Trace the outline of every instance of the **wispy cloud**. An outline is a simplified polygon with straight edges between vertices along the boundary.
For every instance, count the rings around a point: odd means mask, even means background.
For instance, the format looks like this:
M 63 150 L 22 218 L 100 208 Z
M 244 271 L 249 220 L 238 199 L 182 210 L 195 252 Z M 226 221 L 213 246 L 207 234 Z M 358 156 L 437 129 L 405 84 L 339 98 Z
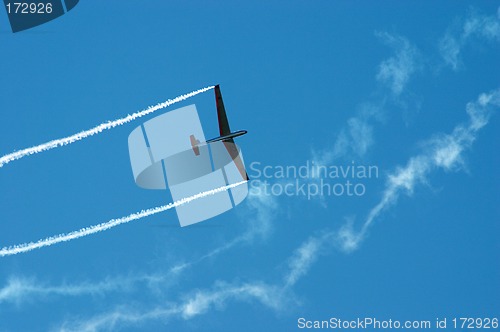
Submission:
M 319 235 L 310 237 L 297 248 L 288 262 L 289 269 L 287 273 L 284 277 L 284 288 L 291 287 L 296 284 L 299 279 L 306 275 L 311 267 L 315 262 L 317 260 L 320 253 L 323 249 L 325 241 L 326 241 L 331 237 L 332 233 L 330 232 L 326 232 Z
M 160 213 L 165 211 L 188 203 L 194 200 L 209 196 L 238 186 L 247 182 L 248 181 L 243 181 L 200 193 L 168 204 L 163 206 L 147 209 L 140 212 L 131 214 L 125 217 L 114 219 L 100 224 L 87 227 L 68 233 L 55 235 L 35 242 L 20 244 L 0 249 L 0 257 L 19 254 L 27 252 L 44 247 L 51 246 L 58 243 L 70 241 L 79 238 L 107 230 L 126 223 Z
M 272 309 L 281 310 L 285 302 L 281 289 L 274 286 L 259 282 L 247 283 L 233 284 L 222 282 L 216 282 L 211 289 L 195 291 L 177 302 L 173 302 L 142 311 L 123 306 L 104 314 L 96 316 L 86 320 L 67 322 L 57 329 L 59 331 L 80 331 L 85 332 L 109 330 L 114 330 L 120 327 L 134 325 L 139 325 L 149 321 L 162 320 L 166 321 L 174 319 L 188 320 L 214 309 L 222 309 L 231 301 L 240 301 L 249 302 L 256 301 Z
M 321 152 L 315 151 L 312 152 L 313 161 L 317 165 L 326 165 L 331 163 L 335 160 L 343 158 L 363 158 L 374 143 L 372 120 L 378 118 L 382 111 L 380 106 L 369 105 L 362 105 L 357 115 L 348 119 L 347 124 L 340 132 L 336 138 L 332 148 Z
M 123 291 L 132 287 L 137 278 L 124 277 L 116 278 L 107 278 L 97 283 L 87 282 L 76 284 L 67 283 L 57 286 L 53 286 L 42 283 L 33 278 L 15 277 L 11 277 L 3 288 L 0 289 L 0 304 L 5 303 L 11 303 L 20 304 L 24 302 L 33 300 L 35 298 L 54 296 L 63 296 L 102 295 L 106 293 L 117 291 Z M 150 279 L 142 278 L 144 282 Z
M 340 131 L 331 147 L 327 150 L 321 151 L 312 151 L 313 160 L 316 165 L 320 166 L 329 164 L 336 160 L 343 158 L 364 158 L 374 144 L 375 143 L 373 123 L 381 120 L 385 116 L 386 100 L 391 100 L 395 102 L 399 105 L 402 105 L 402 96 L 411 78 L 421 67 L 419 59 L 419 52 L 415 46 L 410 43 L 407 39 L 401 36 L 384 32 L 377 32 L 376 35 L 381 41 L 389 46 L 393 49 L 394 54 L 388 58 L 381 61 L 377 68 L 376 79 L 389 89 L 391 98 L 384 97 L 375 102 L 366 102 L 359 105 L 355 115 L 348 119 L 346 125 Z
M 326 233 L 321 236 L 311 237 L 297 248 L 288 260 L 288 267 L 281 282 L 271 283 L 261 281 L 235 282 L 216 281 L 212 287 L 204 289 L 196 289 L 180 296 L 176 301 L 170 301 L 145 309 L 139 309 L 135 306 L 119 305 L 112 310 L 86 319 L 72 319 L 63 323 L 57 330 L 62 331 L 105 331 L 133 325 L 139 326 L 150 321 L 178 319 L 176 320 L 189 320 L 214 310 L 223 310 L 230 302 L 237 302 L 258 303 L 278 312 L 289 309 L 297 304 L 291 289 L 308 271 L 315 261 L 323 243 L 331 235 Z M 86 282 L 78 284 L 65 284 L 56 286 L 40 283 L 33 279 L 21 278 L 11 278 L 5 287 L 0 290 L 0 302 L 18 303 L 38 297 L 59 296 L 78 296 L 101 295 L 111 292 L 137 289 L 137 282 L 154 282 L 156 286 L 162 287 L 161 282 L 170 277 L 162 274 L 147 276 L 134 276 L 115 278 L 106 278 L 103 282 L 94 283 Z
M 234 282 L 216 281 L 211 288 L 203 289 L 197 289 L 180 296 L 177 301 L 171 301 L 146 309 L 139 310 L 130 306 L 117 306 L 114 310 L 85 319 L 66 321 L 57 331 L 101 331 L 114 330 L 121 327 L 135 325 L 139 326 L 150 321 L 162 320 L 166 321 L 174 319 L 183 320 L 189 320 L 201 315 L 206 314 L 212 310 L 222 310 L 231 302 L 245 302 L 250 303 L 257 302 L 277 312 L 287 310 L 298 304 L 290 288 L 305 275 L 315 260 L 323 240 L 328 234 L 322 237 L 312 237 L 299 246 L 288 260 L 288 268 L 282 280 L 275 283 L 270 283 L 262 281 Z
M 416 47 L 409 42 L 406 38 L 396 35 L 390 34 L 386 32 L 382 32 L 376 34 L 382 41 L 393 49 L 395 53 L 395 55 L 383 61 L 379 66 L 377 76 L 377 80 L 387 85 L 390 89 L 394 97 L 398 97 L 402 94 L 412 75 L 419 69 L 418 58 L 419 53 Z
M 17 151 L 0 157 L 0 168 L 9 163 L 27 156 L 36 154 L 56 148 L 71 144 L 102 132 L 125 124 L 135 120 L 136 119 L 148 115 L 166 107 L 187 99 L 196 95 L 207 91 L 213 88 L 213 86 L 209 86 L 177 97 L 149 107 L 142 111 L 134 113 L 123 118 L 118 119 L 101 124 L 93 128 L 62 138 L 53 140 L 39 145 Z
M 227 301 L 233 299 L 241 301 L 246 301 L 255 299 L 266 306 L 276 310 L 281 310 L 283 303 L 282 301 L 281 288 L 260 282 L 255 282 L 239 284 L 231 284 L 223 282 L 218 282 L 212 290 L 196 291 L 185 299 L 178 307 L 180 308 L 180 315 L 185 319 L 189 319 L 206 312 L 213 307 L 223 307 Z
M 338 230 L 325 230 L 320 236 L 312 237 L 306 242 L 303 248 L 296 253 L 296 258 L 291 262 L 292 266 L 297 266 L 289 276 L 289 283 L 293 284 L 296 276 L 301 276 L 316 259 L 317 254 L 326 247 L 334 247 L 346 253 L 356 250 L 365 239 L 375 220 L 381 216 L 390 206 L 394 205 L 402 194 L 411 195 L 416 185 L 427 183 L 429 173 L 434 170 L 441 169 L 447 171 L 458 171 L 464 166 L 463 153 L 470 148 L 475 140 L 480 129 L 486 126 L 494 110 L 500 107 L 500 89 L 481 94 L 475 102 L 471 102 L 466 105 L 466 112 L 469 118 L 467 123 L 457 125 L 451 133 L 437 135 L 424 143 L 422 153 L 409 159 L 405 166 L 396 168 L 392 173 L 388 174 L 385 188 L 382 193 L 380 201 L 370 209 L 360 228 L 356 228 L 353 218 L 348 218 L 344 225 Z
M 472 9 L 469 12 L 467 18 L 459 23 L 459 28 L 449 28 L 446 34 L 439 42 L 439 51 L 446 65 L 450 66 L 453 70 L 457 70 L 463 66 L 461 59 L 461 53 L 463 49 L 473 39 L 500 42 L 500 6 L 497 11 L 497 15 L 484 15 Z
M 426 182 L 429 172 L 435 169 L 443 169 L 448 171 L 460 169 L 463 163 L 463 152 L 470 148 L 476 137 L 479 130 L 487 124 L 493 111 L 500 106 L 500 88 L 491 92 L 480 95 L 477 101 L 468 103 L 466 109 L 469 119 L 468 123 L 457 125 L 450 134 L 438 135 L 425 143 L 425 152 L 411 158 L 404 167 L 398 167 L 393 173 L 389 174 L 386 186 L 381 199 L 369 212 L 359 232 L 355 232 L 350 222 L 339 231 L 338 238 L 344 251 L 356 250 L 375 220 L 390 206 L 394 204 L 402 194 L 412 194 L 414 189 L 417 184 Z
M 249 303 L 256 302 L 276 312 L 287 310 L 299 305 L 292 291 L 292 287 L 303 277 L 308 273 L 321 252 L 325 250 L 325 244 L 332 240 L 332 232 L 325 232 L 316 236 L 311 236 L 297 248 L 287 260 L 288 269 L 284 273 L 282 280 L 272 283 L 261 281 L 237 282 L 216 281 L 211 288 L 194 290 L 174 301 L 168 302 L 143 311 L 126 306 L 118 306 L 113 310 L 87 319 L 66 321 L 57 331 L 101 331 L 114 330 L 120 327 L 135 325 L 139 326 L 150 321 L 162 320 L 166 321 L 174 319 L 183 320 L 189 320 L 201 315 L 206 314 L 212 310 L 223 310 L 230 302 L 245 302 Z
M 249 229 L 244 236 L 247 241 L 252 240 L 257 237 L 262 238 L 267 238 L 272 231 L 273 224 L 272 223 L 276 215 L 280 213 L 280 208 L 278 203 L 276 197 L 269 195 L 265 195 L 263 190 L 252 184 L 247 200 L 248 211 L 245 220 L 248 220 L 249 224 Z
M 316 260 L 323 247 L 325 241 L 330 240 L 331 233 L 324 233 L 318 236 L 311 237 L 299 246 L 288 260 L 288 268 L 285 272 L 282 280 L 275 283 L 269 283 L 261 281 L 237 282 L 216 281 L 211 288 L 194 290 L 180 297 L 177 301 L 169 302 L 142 311 L 128 306 L 118 306 L 113 310 L 87 319 L 66 321 L 58 330 L 63 331 L 100 331 L 113 330 L 120 327 L 143 324 L 149 321 L 178 319 L 179 320 L 189 320 L 201 315 L 206 314 L 212 310 L 222 310 L 231 302 L 257 302 L 277 312 L 289 309 L 298 304 L 291 289 L 309 270 Z

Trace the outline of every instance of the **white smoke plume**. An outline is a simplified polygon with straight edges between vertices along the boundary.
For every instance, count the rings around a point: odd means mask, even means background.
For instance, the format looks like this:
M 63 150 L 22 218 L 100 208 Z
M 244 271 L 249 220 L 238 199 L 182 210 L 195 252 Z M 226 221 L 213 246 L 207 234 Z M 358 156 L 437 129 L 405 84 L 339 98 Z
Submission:
M 18 254 L 44 247 L 53 245 L 57 243 L 69 241 L 103 231 L 131 221 L 136 220 L 168 210 L 188 203 L 194 200 L 215 194 L 238 186 L 247 182 L 248 181 L 243 181 L 236 183 L 200 193 L 168 204 L 163 206 L 147 209 L 121 218 L 109 220 L 110 221 L 83 228 L 79 230 L 64 234 L 60 234 L 43 239 L 36 242 L 32 242 L 6 247 L 0 249 L 0 257 Z
M 46 151 L 73 143 L 102 132 L 130 122 L 136 119 L 150 114 L 164 108 L 176 103 L 187 99 L 196 95 L 207 91 L 213 88 L 213 86 L 209 86 L 177 97 L 155 105 L 154 106 L 150 106 L 146 109 L 126 116 L 126 117 L 106 122 L 88 130 L 82 131 L 70 136 L 54 140 L 35 146 L 23 149 L 0 157 L 0 168 L 9 163 L 27 156 Z

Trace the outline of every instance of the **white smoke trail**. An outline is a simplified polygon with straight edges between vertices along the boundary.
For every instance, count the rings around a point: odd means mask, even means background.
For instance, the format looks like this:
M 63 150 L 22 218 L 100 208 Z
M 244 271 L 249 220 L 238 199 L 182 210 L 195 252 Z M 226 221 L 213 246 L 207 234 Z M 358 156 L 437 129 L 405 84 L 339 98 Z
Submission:
M 67 137 L 50 141 L 39 145 L 24 149 L 5 155 L 0 158 L 0 168 L 9 163 L 27 156 L 50 150 L 54 148 L 70 144 L 88 137 L 127 123 L 156 111 L 204 92 L 214 88 L 210 86 L 177 97 L 147 108 L 142 111 L 127 115 L 126 117 L 104 123 L 92 128 Z
M 43 247 L 50 246 L 57 243 L 69 241 L 75 239 L 96 233 L 101 232 L 125 223 L 159 213 L 190 202 L 197 199 L 216 194 L 217 193 L 231 189 L 247 182 L 248 181 L 243 181 L 236 183 L 200 193 L 168 204 L 163 206 L 147 209 L 137 213 L 134 213 L 128 216 L 112 220 L 96 225 L 91 226 L 65 234 L 64 233 L 43 239 L 36 242 L 32 242 L 6 247 L 0 249 L 0 257 L 18 254 L 26 252 Z

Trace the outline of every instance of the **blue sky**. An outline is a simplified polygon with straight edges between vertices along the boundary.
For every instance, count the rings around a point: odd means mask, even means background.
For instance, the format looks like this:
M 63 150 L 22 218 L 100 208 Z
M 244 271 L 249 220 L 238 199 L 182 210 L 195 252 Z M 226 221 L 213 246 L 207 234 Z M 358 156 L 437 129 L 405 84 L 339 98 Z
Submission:
M 86 1 L 58 20 L 12 35 L 5 11 L 0 11 L 1 67 L 1 113 L 0 156 L 72 134 L 141 110 L 146 107 L 213 84 L 220 84 L 232 129 L 247 129 L 249 134 L 238 139 L 248 168 L 252 162 L 265 166 L 302 166 L 308 162 L 327 166 L 376 165 L 379 177 L 358 180 L 366 190 L 362 196 L 259 195 L 255 192 L 239 207 L 202 224 L 180 229 L 175 212 L 171 210 L 80 239 L 0 259 L 0 331 L 120 331 L 296 330 L 298 317 L 314 320 L 365 318 L 435 321 L 439 317 L 500 317 L 499 169 L 500 43 L 500 9 L 494 1 L 442 1 L 431 6 L 415 2 L 280 2 L 224 3 L 212 4 L 150 1 L 144 4 Z M 150 116 L 75 143 L 15 161 L 0 168 L 0 248 L 75 230 L 172 201 L 169 192 L 141 190 L 133 181 L 127 149 L 127 135 Z M 218 133 L 212 92 L 208 91 L 156 113 L 196 103 L 207 138 Z M 320 179 L 270 178 L 270 184 L 315 187 Z M 262 179 L 249 172 L 254 190 Z

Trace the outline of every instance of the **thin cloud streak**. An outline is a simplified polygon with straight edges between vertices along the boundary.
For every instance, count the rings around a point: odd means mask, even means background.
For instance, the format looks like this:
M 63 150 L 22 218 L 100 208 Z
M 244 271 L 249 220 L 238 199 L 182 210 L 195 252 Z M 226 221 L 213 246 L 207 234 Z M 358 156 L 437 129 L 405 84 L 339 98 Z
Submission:
M 340 132 L 336 138 L 332 148 L 322 152 L 312 151 L 312 159 L 316 166 L 323 166 L 331 163 L 338 158 L 351 157 L 363 158 L 367 153 L 374 143 L 372 120 L 379 118 L 382 112 L 382 105 L 364 104 L 361 108 L 357 115 L 352 117 L 347 120 L 347 125 Z
M 210 290 L 198 290 L 181 300 L 175 303 L 168 303 L 162 306 L 157 306 L 150 310 L 141 311 L 135 310 L 129 308 L 121 307 L 107 313 L 93 317 L 87 320 L 75 321 L 65 323 L 57 330 L 62 332 L 77 331 L 89 332 L 93 331 L 114 330 L 120 327 L 140 324 L 148 321 L 178 319 L 188 320 L 205 313 L 214 308 L 218 309 L 223 308 L 228 301 L 235 300 L 248 302 L 257 301 L 266 306 L 273 309 L 281 310 L 283 303 L 283 297 L 280 289 L 274 286 L 263 283 L 256 282 L 250 283 L 232 284 L 221 282 L 217 282 Z
M 58 286 L 53 286 L 42 284 L 33 278 L 11 277 L 8 281 L 6 286 L 0 289 L 0 303 L 14 303 L 19 304 L 28 300 L 32 300 L 35 296 L 39 297 L 54 296 L 70 296 L 93 295 L 100 295 L 114 291 L 122 291 L 131 288 L 134 281 L 132 278 L 107 278 L 102 281 L 97 283 L 85 282 L 78 284 L 65 284 Z
M 455 71 L 459 69 L 463 66 L 461 59 L 462 50 L 468 45 L 471 40 L 475 39 L 499 42 L 500 40 L 500 6 L 497 11 L 497 16 L 491 15 L 489 16 L 478 13 L 474 10 L 470 11 L 465 21 L 461 24 L 459 29 L 449 29 L 439 43 L 439 51 L 446 65 L 450 66 Z
M 294 297 L 289 288 L 298 281 L 300 277 L 304 276 L 311 265 L 303 266 L 314 255 L 308 255 L 307 252 L 313 253 L 309 247 L 312 245 L 306 243 L 300 246 L 290 260 L 290 269 L 285 275 L 283 283 L 272 284 L 259 281 L 229 283 L 221 281 L 215 282 L 212 288 L 190 292 L 175 302 L 167 302 L 147 310 L 142 311 L 123 306 L 119 306 L 109 312 L 86 319 L 78 321 L 73 320 L 64 322 L 57 331 L 93 331 L 114 330 L 123 326 L 137 325 L 156 320 L 169 320 L 173 319 L 188 320 L 207 313 L 212 309 L 221 310 L 231 301 L 236 301 L 252 303 L 257 302 L 277 312 L 285 310 L 296 304 Z M 304 255 L 308 258 L 299 258 Z M 287 281 L 293 279 L 292 283 Z
M 377 79 L 388 86 L 395 97 L 400 96 L 408 83 L 411 77 L 418 69 L 418 62 L 417 64 L 418 52 L 416 48 L 406 38 L 385 32 L 376 34 L 381 40 L 395 50 L 396 55 L 382 62 L 379 66 L 377 75 Z
M 247 182 L 248 181 L 242 181 L 237 183 L 210 190 L 173 202 L 163 206 L 147 209 L 121 218 L 115 219 L 96 225 L 83 228 L 79 230 L 64 234 L 64 233 L 43 239 L 36 242 L 32 242 L 6 247 L 0 249 L 0 257 L 22 253 L 63 242 L 69 241 L 110 229 L 119 225 L 160 213 L 165 211 L 188 203 L 194 200 L 221 192 L 238 186 Z
M 312 236 L 305 241 L 300 247 L 296 249 L 294 253 L 288 262 L 289 270 L 284 279 L 284 288 L 289 288 L 293 286 L 304 276 L 308 273 L 311 267 L 317 259 L 324 243 L 326 241 L 331 237 L 331 233 L 325 233 L 319 236 Z
M 291 289 L 301 278 L 305 276 L 317 258 L 318 254 L 322 249 L 322 243 L 330 239 L 331 234 L 325 233 L 317 237 L 311 237 L 297 248 L 288 260 L 288 269 L 283 277 L 282 282 L 272 283 L 257 281 L 231 283 L 220 281 L 215 282 L 211 288 L 202 290 L 196 290 L 174 302 L 168 302 L 150 309 L 141 311 L 123 306 L 119 306 L 110 312 L 95 316 L 85 320 L 65 322 L 57 331 L 85 331 L 89 332 L 94 331 L 112 330 L 126 326 L 137 325 L 156 320 L 169 320 L 174 319 L 189 320 L 207 313 L 211 310 L 221 310 L 231 301 L 236 301 L 252 303 L 256 301 L 265 306 L 277 312 L 290 309 L 290 307 L 297 304 Z
M 134 113 L 123 118 L 118 119 L 101 124 L 95 127 L 64 138 L 57 139 L 35 146 L 17 151 L 0 157 L 0 168 L 9 163 L 27 156 L 36 154 L 50 150 L 59 147 L 71 144 L 102 132 L 125 124 L 169 106 L 214 88 L 210 86 L 177 97 L 149 107 L 142 111 Z
M 180 274 L 181 270 L 177 265 L 164 271 L 148 274 L 116 276 L 117 277 L 107 277 L 98 282 L 85 281 L 77 283 L 63 283 L 59 285 L 52 285 L 40 281 L 35 278 L 30 278 L 22 276 L 11 276 L 4 287 L 0 289 L 0 304 L 7 303 L 14 303 L 18 305 L 26 302 L 30 302 L 37 298 L 54 297 L 105 296 L 105 294 L 115 292 L 132 292 L 140 290 L 139 286 L 144 285 L 153 293 L 165 288 L 169 285 L 173 283 Z

